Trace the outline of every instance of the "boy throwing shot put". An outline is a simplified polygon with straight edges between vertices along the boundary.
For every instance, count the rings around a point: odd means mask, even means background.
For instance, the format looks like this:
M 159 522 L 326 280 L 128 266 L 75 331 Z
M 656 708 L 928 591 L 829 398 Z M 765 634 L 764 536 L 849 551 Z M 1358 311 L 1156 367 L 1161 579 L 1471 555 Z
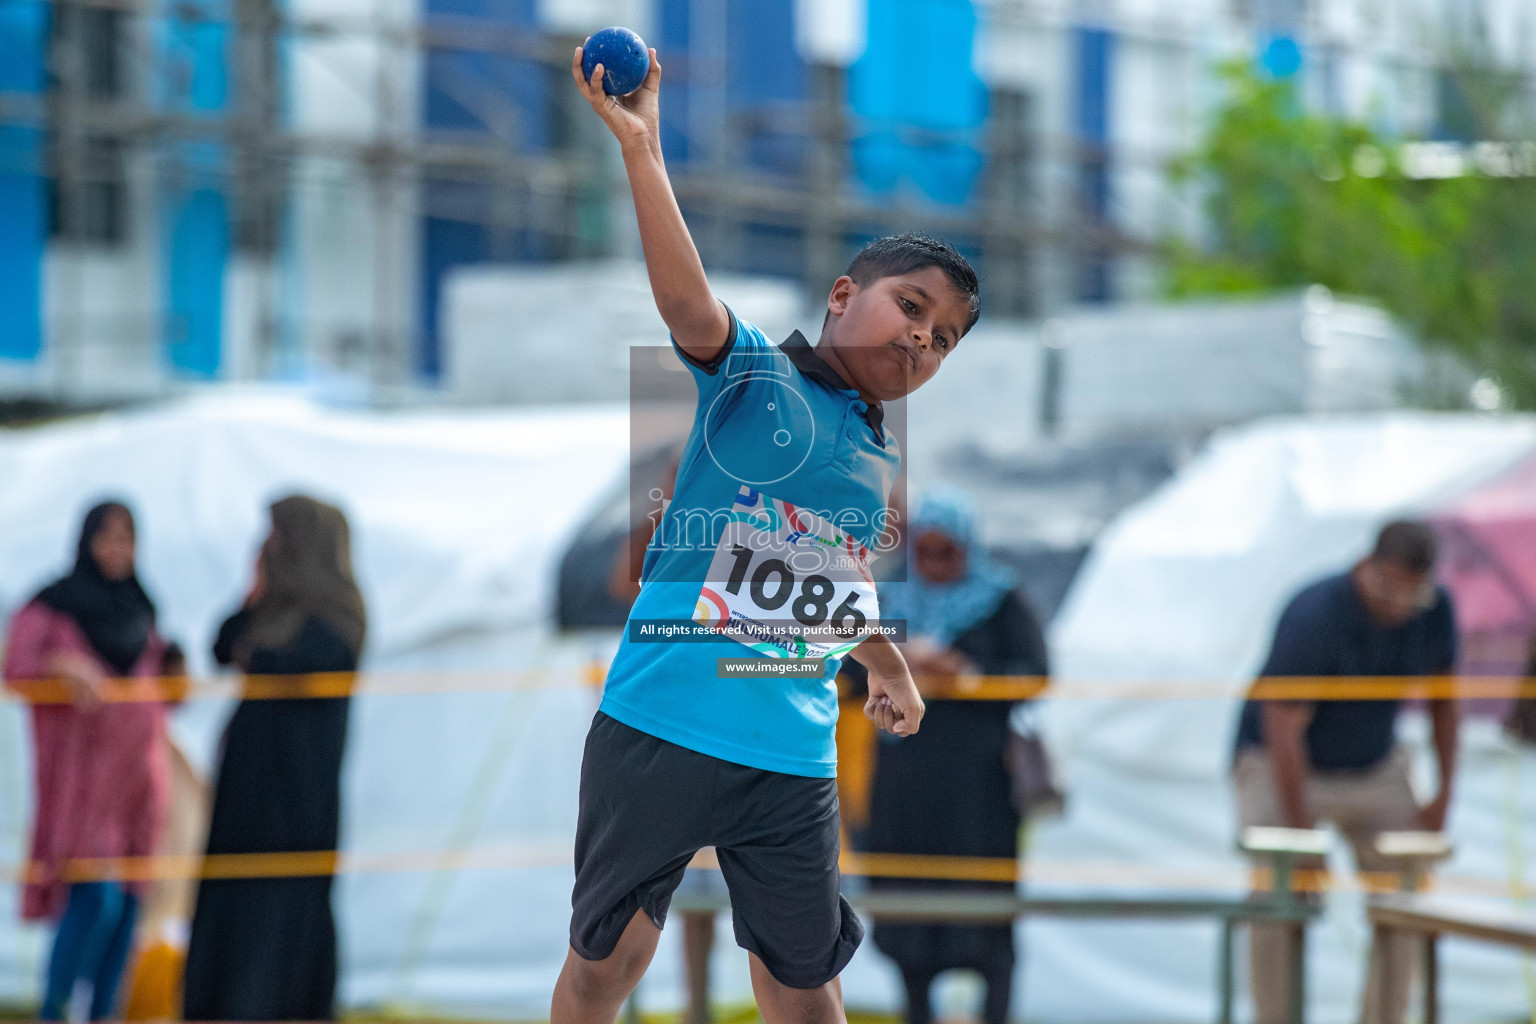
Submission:
M 700 392 L 695 421 L 678 469 L 673 494 L 645 556 L 642 585 L 584 749 L 570 950 L 553 996 L 552 1024 L 610 1024 L 653 957 L 672 893 L 697 849 L 714 845 L 731 896 L 736 941 L 749 952 L 755 996 L 767 1024 L 840 1024 L 845 1020 L 838 977 L 862 939 L 863 928 L 839 893 L 834 678 L 839 658 L 849 654 L 869 669 L 868 717 L 902 737 L 917 732 L 925 708 L 897 646 L 868 627 L 879 620 L 864 558 L 879 536 L 901 456 L 883 424 L 882 402 L 901 398 L 931 378 L 979 316 L 977 275 L 953 248 L 924 236 L 902 235 L 872 242 L 831 286 L 820 341 L 813 349 L 798 333 L 776 346 L 714 298 L 663 165 L 658 123 L 659 69 L 653 49 L 643 86 L 620 100 L 604 94 L 601 64 L 585 79 L 579 47 L 571 63 L 576 85 L 621 144 L 655 303 Z M 648 643 L 642 634 L 654 623 L 703 623 L 702 637 Z M 814 676 L 773 674 L 797 663 L 819 668 Z

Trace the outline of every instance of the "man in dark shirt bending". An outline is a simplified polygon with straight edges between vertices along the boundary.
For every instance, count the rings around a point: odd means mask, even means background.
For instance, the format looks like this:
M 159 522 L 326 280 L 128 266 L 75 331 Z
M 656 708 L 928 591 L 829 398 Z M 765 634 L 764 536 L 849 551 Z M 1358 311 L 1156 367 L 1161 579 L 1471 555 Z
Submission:
M 1430 701 L 1435 751 L 1439 761 L 1439 788 L 1433 799 L 1421 805 L 1414 796 L 1410 779 L 1411 757 L 1396 741 L 1396 723 L 1402 700 L 1246 701 L 1236 737 L 1235 784 L 1239 825 L 1309 828 L 1330 820 L 1349 842 L 1361 871 L 1387 869 L 1373 844 L 1381 831 L 1444 828 L 1455 768 L 1458 715 L 1453 700 Z M 1262 677 L 1418 677 L 1450 674 L 1456 659 L 1456 632 L 1450 595 L 1433 581 L 1436 546 L 1433 531 L 1423 523 L 1397 520 L 1382 528 L 1372 553 L 1343 575 L 1331 576 L 1306 587 L 1290 601 L 1279 621 Z M 1255 926 L 1252 930 L 1252 984 L 1257 1024 L 1273 1024 L 1285 1020 L 1289 930 L 1283 926 Z M 1414 958 L 1407 945 L 1374 952 L 1365 992 L 1362 1021 L 1402 1021 Z M 1392 992 L 1381 993 L 1382 956 L 1393 959 Z

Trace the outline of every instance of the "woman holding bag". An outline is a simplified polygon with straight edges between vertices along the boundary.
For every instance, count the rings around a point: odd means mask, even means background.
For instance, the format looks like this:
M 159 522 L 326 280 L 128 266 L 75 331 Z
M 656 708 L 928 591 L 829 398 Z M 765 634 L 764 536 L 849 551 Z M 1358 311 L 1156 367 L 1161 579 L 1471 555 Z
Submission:
M 1009 769 L 1013 702 L 932 699 L 919 734 L 907 738 L 880 737 L 864 849 L 871 853 L 1017 859 L 1021 818 Z M 943 680 L 966 674 L 1043 676 L 1049 672 L 1043 635 L 1010 570 L 990 560 L 975 539 L 975 514 L 969 498 L 957 490 L 932 492 L 919 503 L 907 533 L 912 552 L 910 579 L 881 587 L 881 621 L 905 620 L 908 640 L 904 654 L 925 697 Z M 982 926 L 876 922 L 873 941 L 900 969 L 907 996 L 907 1024 L 929 1024 L 931 982 L 942 971 L 959 968 L 980 972 L 988 988 L 982 1015 L 986 1024 L 1006 1024 L 1016 955 L 1012 924 Z M 1013 892 L 1015 883 L 876 878 L 870 882 L 874 889 L 953 889 Z
M 62 704 L 39 700 L 32 707 L 36 800 L 31 846 L 31 874 L 23 892 L 23 918 L 59 921 L 50 955 L 40 1020 L 62 1020 L 68 1003 L 87 998 L 91 1020 L 112 1017 L 137 915 L 138 886 L 124 881 L 106 864 L 103 877 L 70 879 L 71 861 L 144 857 L 155 854 L 168 797 L 165 703 L 154 699 L 104 701 L 107 679 L 162 676 L 167 646 L 155 628 L 155 607 L 135 576 L 136 533 L 133 515 L 121 501 L 98 503 L 84 518 L 72 571 L 36 595 L 11 621 L 5 647 L 4 675 L 8 685 L 28 696 L 49 680 L 62 681 L 71 698 Z M 74 1006 L 72 1016 L 85 1016 L 83 1007 Z

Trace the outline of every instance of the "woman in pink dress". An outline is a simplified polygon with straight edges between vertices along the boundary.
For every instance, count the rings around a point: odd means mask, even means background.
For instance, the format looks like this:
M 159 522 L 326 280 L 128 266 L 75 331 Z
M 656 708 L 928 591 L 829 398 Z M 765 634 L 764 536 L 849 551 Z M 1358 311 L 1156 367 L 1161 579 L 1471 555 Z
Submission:
M 50 959 L 40 1019 L 62 1020 L 67 1002 L 89 998 L 91 1020 L 111 1016 L 132 936 L 136 910 L 135 886 L 110 869 L 80 876 L 76 859 L 139 857 L 153 855 L 167 804 L 166 713 L 162 701 L 108 701 L 111 678 L 161 676 L 167 646 L 155 630 L 155 608 L 135 576 L 135 530 L 132 515 L 122 503 L 108 502 L 94 507 L 85 518 L 73 571 L 42 591 L 11 620 L 5 647 L 5 681 L 22 692 L 41 692 L 20 682 L 60 679 L 68 689 L 69 702 L 37 702 L 32 706 L 36 794 L 30 873 L 22 900 L 25 919 L 59 921 Z

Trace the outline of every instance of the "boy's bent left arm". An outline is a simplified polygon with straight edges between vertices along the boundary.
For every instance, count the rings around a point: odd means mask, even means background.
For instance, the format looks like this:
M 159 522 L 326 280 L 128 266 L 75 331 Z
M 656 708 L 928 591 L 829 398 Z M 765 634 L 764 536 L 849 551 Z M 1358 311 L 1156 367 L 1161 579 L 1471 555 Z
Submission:
M 868 670 L 868 698 L 863 712 L 879 727 L 898 736 L 909 736 L 918 732 L 925 706 L 900 650 L 887 636 L 876 633 L 851 651 L 849 655 Z

